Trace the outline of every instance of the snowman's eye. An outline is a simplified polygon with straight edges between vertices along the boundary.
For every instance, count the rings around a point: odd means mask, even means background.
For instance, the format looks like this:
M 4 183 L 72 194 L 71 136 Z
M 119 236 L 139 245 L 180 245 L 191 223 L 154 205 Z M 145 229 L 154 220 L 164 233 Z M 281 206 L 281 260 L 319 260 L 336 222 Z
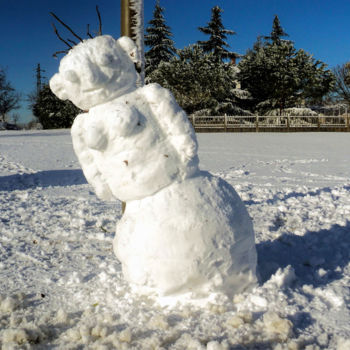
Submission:
M 67 70 L 69 71 L 64 72 L 64 78 L 72 83 L 75 83 L 79 81 L 79 77 L 78 76 L 75 72 L 76 71 L 71 70 Z
M 104 54 L 97 58 L 97 63 L 103 66 L 106 66 L 117 65 L 118 59 L 119 58 L 111 54 Z

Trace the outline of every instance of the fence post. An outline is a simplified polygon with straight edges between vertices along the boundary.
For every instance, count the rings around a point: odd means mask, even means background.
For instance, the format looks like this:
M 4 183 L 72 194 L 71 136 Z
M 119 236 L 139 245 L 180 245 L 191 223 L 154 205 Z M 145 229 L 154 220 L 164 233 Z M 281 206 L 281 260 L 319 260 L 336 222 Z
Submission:
M 259 116 L 256 116 L 256 132 L 259 132 Z
M 321 118 L 318 114 L 317 121 L 317 125 L 319 131 L 320 129 L 321 124 L 320 120 Z
M 227 116 L 225 112 L 224 117 L 224 129 L 226 133 L 227 131 Z
M 350 118 L 348 114 L 347 113 L 346 119 L 347 127 L 347 131 L 350 131 Z
M 196 116 L 192 115 L 192 122 L 194 129 L 195 127 L 195 117 Z
M 290 118 L 291 117 L 287 116 L 287 127 L 288 133 L 290 130 Z

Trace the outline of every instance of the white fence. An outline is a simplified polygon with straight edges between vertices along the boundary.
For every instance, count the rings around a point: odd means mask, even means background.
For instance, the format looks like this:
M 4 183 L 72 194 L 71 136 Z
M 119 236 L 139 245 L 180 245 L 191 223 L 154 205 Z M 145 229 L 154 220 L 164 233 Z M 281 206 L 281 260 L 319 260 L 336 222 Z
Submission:
M 306 131 L 310 130 L 329 131 L 350 131 L 350 119 L 349 115 L 343 115 L 339 116 L 190 116 L 191 123 L 197 131 L 203 131 L 209 129 L 221 131 L 265 131 L 270 130 L 281 131 Z

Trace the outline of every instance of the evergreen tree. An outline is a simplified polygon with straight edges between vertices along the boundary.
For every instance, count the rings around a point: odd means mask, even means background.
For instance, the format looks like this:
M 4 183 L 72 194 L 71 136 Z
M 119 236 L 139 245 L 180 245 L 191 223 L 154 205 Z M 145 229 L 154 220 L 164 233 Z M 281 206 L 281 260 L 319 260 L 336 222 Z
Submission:
M 172 35 L 170 27 L 166 25 L 165 19 L 163 14 L 164 10 L 160 5 L 158 0 L 157 0 L 153 14 L 153 19 L 149 22 L 149 26 L 146 28 L 145 43 L 150 49 L 145 53 L 146 64 L 145 71 L 146 75 L 149 75 L 153 70 L 157 68 L 160 62 L 168 62 L 174 55 L 176 51 L 173 40 L 171 39 Z
M 310 55 L 303 50 L 296 50 L 293 43 L 288 40 L 281 40 L 281 36 L 288 36 L 281 27 L 277 15 L 273 24 L 273 29 L 270 36 L 263 41 L 259 38 L 252 49 L 248 51 L 239 65 L 240 73 L 239 71 L 238 78 L 243 88 L 251 92 L 253 104 L 252 108 L 261 113 L 274 109 L 279 109 L 280 113 L 286 108 L 294 107 L 298 104 L 311 100 L 315 101 L 320 99 L 331 90 L 334 82 L 334 77 L 331 71 L 326 69 L 326 65 L 320 61 L 317 61 Z
M 281 37 L 288 37 L 289 35 L 285 32 L 284 31 L 280 23 L 279 19 L 277 15 L 275 15 L 273 22 L 272 30 L 270 36 L 266 36 L 265 39 L 270 40 L 275 44 L 281 44 L 282 40 L 281 41 Z
M 70 128 L 73 122 L 75 117 L 82 111 L 67 100 L 63 101 L 57 98 L 52 92 L 48 84 L 45 84 L 37 95 L 31 106 L 33 114 L 38 120 L 42 125 L 44 129 L 65 128 Z
M 154 70 L 150 76 L 151 80 L 158 83 L 172 91 L 179 105 L 189 114 L 215 115 L 224 113 L 233 114 L 248 114 L 241 107 L 243 101 L 247 98 L 247 94 L 239 89 L 236 89 L 236 67 L 230 64 L 226 64 L 222 62 L 217 62 L 213 53 L 205 54 L 199 45 L 193 45 L 178 51 L 178 57 L 174 57 L 170 62 L 163 62 L 159 65 L 158 69 Z
M 15 91 L 15 90 L 7 79 L 6 74 L 4 69 L 0 68 L 0 121 L 6 121 L 6 115 L 12 110 L 18 109 L 19 108 L 20 94 Z
M 209 35 L 209 39 L 206 41 L 198 41 L 198 44 L 202 47 L 203 51 L 207 53 L 212 52 L 217 61 L 222 61 L 226 59 L 238 58 L 240 56 L 236 53 L 228 51 L 225 47 L 229 47 L 226 41 L 228 35 L 232 35 L 236 33 L 231 30 L 225 29 L 222 22 L 221 13 L 223 10 L 218 6 L 214 6 L 211 11 L 211 18 L 210 22 L 208 22 L 206 27 L 201 27 L 197 28 L 204 34 Z

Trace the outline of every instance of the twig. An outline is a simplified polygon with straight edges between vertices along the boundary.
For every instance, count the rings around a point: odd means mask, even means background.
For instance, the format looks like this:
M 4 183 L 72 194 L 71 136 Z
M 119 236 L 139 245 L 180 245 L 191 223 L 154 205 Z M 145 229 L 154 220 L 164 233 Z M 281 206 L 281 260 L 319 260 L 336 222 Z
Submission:
M 87 34 L 90 38 L 94 38 L 93 37 L 90 33 L 89 26 L 91 25 L 87 24 Z
M 55 33 L 59 39 L 60 40 L 66 44 L 71 50 L 72 46 L 60 36 L 57 29 L 54 24 L 55 23 L 51 23 Z
M 68 51 L 69 50 L 66 50 L 62 51 L 58 51 L 53 54 L 53 57 L 56 58 L 57 58 L 57 54 L 62 54 L 60 53 L 64 54 L 62 53 L 66 54 Z
M 98 16 L 99 22 L 99 28 L 98 35 L 102 35 L 102 24 L 101 17 L 97 4 L 96 6 L 96 11 Z
M 59 22 L 65 27 L 77 38 L 82 42 L 83 42 L 83 39 L 76 34 L 72 29 L 61 20 L 52 12 L 49 13 Z
M 78 44 L 74 41 L 70 39 L 68 39 L 66 40 L 74 45 L 76 45 Z

